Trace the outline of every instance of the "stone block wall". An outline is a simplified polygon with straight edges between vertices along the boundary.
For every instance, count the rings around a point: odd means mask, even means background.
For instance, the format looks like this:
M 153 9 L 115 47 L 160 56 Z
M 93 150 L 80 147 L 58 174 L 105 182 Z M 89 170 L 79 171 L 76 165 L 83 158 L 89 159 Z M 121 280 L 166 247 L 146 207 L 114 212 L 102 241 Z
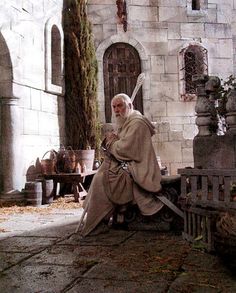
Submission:
M 127 17 L 128 25 L 126 33 L 116 17 L 117 8 L 113 0 L 88 0 L 88 11 L 93 27 L 99 65 L 99 101 L 101 118 L 104 122 L 104 98 L 102 64 L 104 51 L 112 44 L 116 42 L 124 42 L 130 44 L 136 48 L 141 57 L 142 71 L 147 75 L 143 88 L 144 114 L 156 124 L 157 133 L 153 140 L 157 155 L 161 157 L 163 164 L 167 165 L 171 174 L 175 174 L 177 169 L 187 166 L 193 166 L 193 156 L 192 141 L 197 132 L 195 124 L 195 106 L 196 100 L 185 102 L 181 100 L 180 51 L 191 43 L 198 43 L 207 50 L 208 70 L 208 75 L 216 75 L 224 79 L 235 71 L 235 26 L 236 1 L 200 0 L 201 10 L 191 10 L 191 0 L 161 0 L 157 1 L 149 0 L 142 1 L 134 0 L 127 0 Z
M 0 70 L 2 74 L 0 76 L 0 100 L 1 114 L 0 118 L 1 126 L 1 180 L 0 192 L 15 189 L 21 190 L 24 186 L 28 174 L 29 169 L 38 172 L 35 167 L 37 159 L 41 160 L 44 153 L 51 148 L 57 149 L 65 137 L 64 128 L 64 110 L 63 83 L 61 86 L 53 85 L 51 78 L 51 41 L 52 25 L 56 26 L 60 36 L 60 49 L 63 49 L 63 36 L 61 19 L 63 0 L 39 0 L 17 1 L 19 0 L 7 1 L 3 0 L 0 4 Z M 61 60 L 63 65 L 63 52 L 62 50 Z M 14 112 L 11 105 L 14 100 Z M 3 117 L 7 117 L 7 121 L 3 120 Z M 13 114 L 17 111 L 17 116 Z M 5 145 L 8 140 L 9 144 Z

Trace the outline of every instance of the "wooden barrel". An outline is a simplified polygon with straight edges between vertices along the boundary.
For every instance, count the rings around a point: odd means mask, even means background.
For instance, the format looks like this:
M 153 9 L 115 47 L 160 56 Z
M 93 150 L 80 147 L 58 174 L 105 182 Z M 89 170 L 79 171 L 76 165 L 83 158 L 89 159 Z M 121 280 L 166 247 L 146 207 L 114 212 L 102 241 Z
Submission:
M 25 198 L 27 205 L 33 206 L 37 207 L 42 205 L 42 183 L 39 181 L 35 181 L 31 182 L 26 182 L 25 185 L 24 194 L 25 192 Z
M 53 193 L 54 185 L 53 180 L 43 180 L 42 183 L 42 204 L 49 204 L 53 202 L 53 198 L 54 194 Z
M 5 192 L 0 193 L 0 203 L 20 203 L 18 204 L 24 203 L 25 198 L 25 194 L 23 192 L 17 191 L 11 191 L 4 193 Z

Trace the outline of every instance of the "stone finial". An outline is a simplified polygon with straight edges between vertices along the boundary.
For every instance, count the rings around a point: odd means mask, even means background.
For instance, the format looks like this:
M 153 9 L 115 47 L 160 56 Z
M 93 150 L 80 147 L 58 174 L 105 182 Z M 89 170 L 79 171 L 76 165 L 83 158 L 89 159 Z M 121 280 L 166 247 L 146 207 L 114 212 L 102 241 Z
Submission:
M 207 75 L 194 75 L 192 79 L 194 83 L 195 81 L 196 87 L 197 101 L 195 107 L 196 114 L 197 116 L 196 120 L 196 124 L 198 127 L 198 132 L 197 136 L 208 136 L 212 134 L 210 130 L 211 119 L 211 115 L 209 109 L 211 105 L 210 104 L 205 87 L 206 82 L 210 79 Z
M 212 133 L 216 134 L 218 130 L 218 123 L 219 121 L 216 108 L 216 102 L 218 99 L 220 94 L 219 93 L 220 88 L 221 84 L 220 78 L 216 76 L 209 76 L 209 80 L 206 82 L 205 87 L 206 92 L 209 98 L 209 111 L 211 115 L 211 120 L 210 129 Z
M 226 122 L 228 126 L 228 133 L 236 133 L 236 86 L 233 87 L 235 88 L 232 88 L 227 96 L 226 111 L 227 111 L 226 118 Z

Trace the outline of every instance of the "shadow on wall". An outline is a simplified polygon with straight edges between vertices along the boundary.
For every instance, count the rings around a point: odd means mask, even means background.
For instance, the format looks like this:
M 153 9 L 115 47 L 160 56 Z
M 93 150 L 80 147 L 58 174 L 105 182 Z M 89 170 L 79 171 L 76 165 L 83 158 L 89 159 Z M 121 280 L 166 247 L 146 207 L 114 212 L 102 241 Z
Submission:
M 26 180 L 27 182 L 34 181 L 37 179 L 39 179 L 40 175 L 42 174 L 41 167 L 40 159 L 38 158 L 37 157 L 35 164 L 30 165 L 27 170 L 26 175 Z
M 5 178 L 11 177 L 11 168 L 8 166 L 12 163 L 8 160 L 13 157 L 8 155 L 11 153 L 12 147 L 12 137 L 11 139 L 12 133 L 9 129 L 9 125 L 11 125 L 10 117 L 4 109 L 4 104 L 7 104 L 7 101 L 10 100 L 13 95 L 12 88 L 12 78 L 13 80 L 12 65 L 11 58 L 7 44 L 2 34 L 0 32 L 0 67 L 1 71 L 0 78 L 0 128 L 1 126 L 0 133 L 0 167 L 1 165 L 0 172 L 0 192 L 3 191 L 4 187 Z

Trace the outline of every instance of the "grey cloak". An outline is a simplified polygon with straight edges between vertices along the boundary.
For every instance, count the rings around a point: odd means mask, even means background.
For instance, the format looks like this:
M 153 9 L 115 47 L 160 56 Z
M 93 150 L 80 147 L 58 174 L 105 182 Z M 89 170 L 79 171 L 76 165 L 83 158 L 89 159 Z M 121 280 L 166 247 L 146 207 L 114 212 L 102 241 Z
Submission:
M 155 152 L 153 147 L 151 138 L 155 132 L 154 127 L 148 119 L 139 112 L 134 110 L 130 116 L 128 117 L 123 125 L 118 131 L 118 140 L 116 140 L 109 146 L 109 152 L 118 160 L 127 162 L 129 171 L 133 180 L 132 190 L 128 190 L 121 195 L 122 200 L 122 204 L 132 201 L 136 203 L 143 215 L 152 215 L 159 211 L 163 206 L 163 204 L 151 194 L 156 193 L 161 189 L 161 175 Z M 108 166 L 106 158 L 94 177 L 88 192 L 84 205 L 87 205 L 87 214 L 85 223 L 81 233 L 84 237 L 91 232 L 105 216 L 112 212 L 115 205 L 120 204 L 119 200 L 118 203 L 115 195 L 107 193 L 107 188 L 104 179 Z M 109 168 L 116 168 L 117 161 L 110 160 Z

